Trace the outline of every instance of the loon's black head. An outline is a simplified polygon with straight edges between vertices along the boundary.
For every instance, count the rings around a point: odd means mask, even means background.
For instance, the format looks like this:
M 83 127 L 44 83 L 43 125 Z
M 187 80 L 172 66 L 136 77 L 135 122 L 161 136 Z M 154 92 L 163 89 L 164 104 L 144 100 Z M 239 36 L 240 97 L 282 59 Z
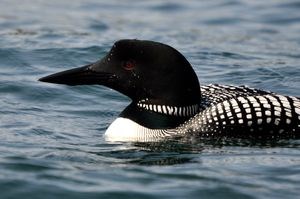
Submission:
M 116 42 L 106 56 L 94 63 L 81 67 L 57 73 L 41 78 L 40 81 L 60 84 L 75 85 L 80 85 L 97 84 L 106 86 L 118 91 L 130 97 L 133 101 L 137 103 L 141 101 L 148 104 L 166 105 L 182 107 L 199 103 L 200 97 L 200 88 L 197 76 L 189 63 L 182 54 L 170 46 L 157 42 L 141 40 L 121 40 Z

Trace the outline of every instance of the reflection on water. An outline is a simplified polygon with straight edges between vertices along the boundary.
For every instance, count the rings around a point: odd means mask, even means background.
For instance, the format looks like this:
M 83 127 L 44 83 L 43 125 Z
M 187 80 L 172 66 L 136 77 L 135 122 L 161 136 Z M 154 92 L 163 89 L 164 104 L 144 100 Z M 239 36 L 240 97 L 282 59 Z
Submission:
M 202 163 L 197 157 L 201 156 L 201 154 L 214 153 L 217 151 L 225 155 L 230 155 L 232 148 L 238 148 L 242 151 L 247 152 L 250 148 L 250 154 L 252 149 L 259 149 L 286 148 L 298 148 L 300 145 L 300 140 L 290 140 L 286 139 L 276 140 L 238 139 L 240 138 L 222 138 L 215 139 L 209 138 L 205 138 L 194 140 L 183 138 L 185 139 L 171 139 L 158 142 L 127 143 L 123 143 L 122 149 L 115 150 L 111 151 L 96 153 L 97 155 L 111 157 L 124 160 L 126 161 L 121 164 L 153 165 L 172 165 L 190 163 Z

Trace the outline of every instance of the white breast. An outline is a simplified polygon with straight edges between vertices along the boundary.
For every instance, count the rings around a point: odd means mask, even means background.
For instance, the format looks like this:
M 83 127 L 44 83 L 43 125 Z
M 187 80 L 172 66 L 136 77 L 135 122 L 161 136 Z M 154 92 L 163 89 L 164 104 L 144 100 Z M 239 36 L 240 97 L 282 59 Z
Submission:
M 140 142 L 157 141 L 170 135 L 166 132 L 168 130 L 166 129 L 152 129 L 144 127 L 133 121 L 127 118 L 118 117 L 110 126 L 109 126 L 105 133 L 105 139 L 108 141 L 121 141 L 128 142 L 126 141 L 132 142 L 136 141 Z

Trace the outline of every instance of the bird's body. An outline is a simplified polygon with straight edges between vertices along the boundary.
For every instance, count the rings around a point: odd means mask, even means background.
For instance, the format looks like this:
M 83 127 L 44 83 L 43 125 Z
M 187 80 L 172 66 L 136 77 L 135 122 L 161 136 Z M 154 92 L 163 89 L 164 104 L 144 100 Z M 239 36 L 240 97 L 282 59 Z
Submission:
M 251 137 L 268 138 L 266 139 L 300 137 L 300 99 L 296 97 L 280 95 L 272 92 L 249 88 L 245 86 L 210 85 L 200 86 L 197 76 L 188 61 L 175 49 L 167 45 L 156 42 L 136 40 L 121 40 L 116 42 L 108 54 L 98 62 L 82 67 L 58 73 L 45 77 L 39 80 L 47 82 L 72 85 L 97 84 L 108 86 L 130 97 L 133 101 L 108 128 L 105 135 L 108 140 L 115 141 L 155 141 L 167 137 L 190 134 L 194 134 L 200 137 L 212 137 L 229 136 L 246 138 Z

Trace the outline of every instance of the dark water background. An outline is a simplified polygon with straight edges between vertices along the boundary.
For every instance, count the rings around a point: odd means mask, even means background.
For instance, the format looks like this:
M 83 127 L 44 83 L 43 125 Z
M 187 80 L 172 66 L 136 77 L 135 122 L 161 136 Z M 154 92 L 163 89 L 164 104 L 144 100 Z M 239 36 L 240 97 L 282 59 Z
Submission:
M 104 55 L 116 40 L 124 38 L 149 39 L 169 44 L 181 51 L 193 65 L 202 83 L 246 84 L 253 87 L 275 91 L 283 94 L 300 96 L 300 2 L 296 0 L 247 1 L 243 0 L 164 1 L 160 0 L 150 1 L 127 0 L 121 1 L 75 0 L 71 1 L 55 0 L 50 1 L 32 0 L 0 0 L 0 191 L 0 198 L 173 198 L 299 198 L 300 172 L 300 140 L 286 140 L 263 143 L 239 141 L 200 141 L 171 142 L 152 144 L 109 143 L 102 138 L 106 128 L 129 102 L 127 98 L 112 90 L 96 86 L 86 86 L 72 87 L 40 83 L 37 79 L 51 73 L 83 65 L 96 60 Z

